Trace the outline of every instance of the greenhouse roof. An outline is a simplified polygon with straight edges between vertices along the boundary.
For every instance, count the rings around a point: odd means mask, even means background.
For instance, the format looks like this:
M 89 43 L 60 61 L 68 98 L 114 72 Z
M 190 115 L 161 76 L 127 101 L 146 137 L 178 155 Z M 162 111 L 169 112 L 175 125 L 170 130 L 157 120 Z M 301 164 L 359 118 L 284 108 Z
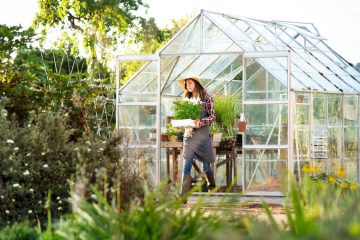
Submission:
M 226 84 L 236 84 L 241 87 L 240 81 L 233 81 L 242 71 L 242 54 L 248 52 L 268 52 L 289 51 L 291 55 L 291 89 L 296 90 L 309 90 L 327 92 L 352 93 L 356 94 L 360 92 L 360 72 L 325 43 L 325 39 L 321 36 L 313 24 L 282 21 L 267 21 L 242 17 L 202 10 L 200 14 L 193 19 L 158 52 L 161 60 L 161 82 L 162 94 L 178 96 L 182 92 L 176 81 L 179 77 L 188 73 L 200 75 L 204 80 L 206 87 L 212 89 L 218 88 Z M 157 87 L 157 62 L 148 62 L 120 91 L 130 93 L 144 93 L 155 94 Z M 281 83 L 286 84 L 287 80 L 287 62 L 272 58 L 256 60 L 260 65 L 277 78 Z

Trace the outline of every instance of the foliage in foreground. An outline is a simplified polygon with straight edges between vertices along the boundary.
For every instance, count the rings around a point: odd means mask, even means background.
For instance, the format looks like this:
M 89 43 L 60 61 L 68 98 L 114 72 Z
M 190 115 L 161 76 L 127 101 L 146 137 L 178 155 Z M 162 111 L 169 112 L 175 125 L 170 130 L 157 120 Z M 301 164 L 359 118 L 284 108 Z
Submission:
M 221 210 L 220 203 L 218 211 L 204 214 L 204 202 L 200 200 L 197 204 L 187 208 L 183 208 L 183 199 L 178 199 L 164 188 L 152 193 L 148 192 L 144 202 L 134 202 L 131 208 L 120 212 L 114 204 L 105 200 L 100 193 L 97 193 L 95 202 L 82 199 L 72 214 L 55 224 L 53 232 L 38 233 L 44 239 L 360 239 L 360 221 L 359 217 L 360 208 L 359 193 L 358 189 L 345 189 L 327 181 L 313 181 L 307 176 L 299 189 L 293 181 L 285 208 L 287 217 L 286 222 L 278 223 L 265 203 L 265 209 L 268 213 L 269 218 L 266 222 L 244 216 L 234 215 L 230 212 Z M 4 231 L 9 231 L 9 227 L 0 232 L 1 237 Z M 24 224 L 25 231 L 28 227 Z M 14 231 L 18 226 L 13 226 Z

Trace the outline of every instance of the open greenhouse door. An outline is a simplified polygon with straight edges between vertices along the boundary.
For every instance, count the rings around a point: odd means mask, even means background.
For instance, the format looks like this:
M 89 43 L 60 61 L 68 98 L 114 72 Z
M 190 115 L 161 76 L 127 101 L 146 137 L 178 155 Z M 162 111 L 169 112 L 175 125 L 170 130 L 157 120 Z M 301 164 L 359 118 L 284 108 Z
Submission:
M 159 55 L 123 55 L 117 57 L 116 68 L 116 131 L 123 137 L 122 146 L 126 153 L 126 160 L 133 161 L 134 170 L 151 184 L 156 186 L 160 181 L 160 164 L 158 160 L 160 157 L 160 133 L 159 129 L 160 119 L 159 121 L 160 97 L 159 60 Z M 138 69 L 134 74 L 128 73 L 133 69 Z
M 263 52 L 245 53 L 243 61 L 244 65 L 243 74 L 243 104 L 247 125 L 245 135 L 243 139 L 243 190 L 246 195 L 272 195 L 277 196 L 288 191 L 288 177 L 292 167 L 290 145 L 291 134 L 289 107 L 290 83 L 290 57 L 289 52 L 280 51 L 282 52 Z

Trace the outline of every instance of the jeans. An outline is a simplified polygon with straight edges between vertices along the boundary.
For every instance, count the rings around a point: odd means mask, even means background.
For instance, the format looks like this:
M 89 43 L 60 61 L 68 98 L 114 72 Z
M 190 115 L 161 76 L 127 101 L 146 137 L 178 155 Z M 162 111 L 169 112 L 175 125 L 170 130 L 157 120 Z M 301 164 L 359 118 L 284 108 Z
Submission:
M 185 159 L 184 157 L 183 164 L 183 174 L 186 175 L 190 175 L 192 167 L 192 163 L 193 159 Z M 204 162 L 202 163 L 203 165 L 203 171 L 207 174 L 212 174 L 213 172 L 210 166 L 210 163 L 208 162 Z

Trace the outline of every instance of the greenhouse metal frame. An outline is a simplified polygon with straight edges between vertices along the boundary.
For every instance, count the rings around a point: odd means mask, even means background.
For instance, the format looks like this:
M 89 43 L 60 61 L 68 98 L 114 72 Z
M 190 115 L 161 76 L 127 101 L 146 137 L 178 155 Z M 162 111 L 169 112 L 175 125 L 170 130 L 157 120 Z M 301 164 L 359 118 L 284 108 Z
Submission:
M 161 147 L 161 134 L 166 128 L 166 118 L 171 115 L 171 104 L 173 100 L 181 98 L 182 90 L 177 83 L 178 78 L 187 74 L 195 74 L 202 77 L 205 86 L 212 95 L 235 95 L 237 100 L 236 115 L 245 112 L 247 125 L 242 144 L 242 154 L 237 156 L 240 173 L 236 177 L 245 194 L 278 194 L 287 190 L 290 173 L 294 173 L 299 182 L 303 176 L 302 170 L 305 164 L 315 165 L 319 172 L 335 175 L 337 169 L 344 168 L 348 179 L 359 182 L 359 140 L 360 72 L 328 46 L 313 24 L 281 21 L 267 21 L 202 10 L 200 14 L 195 17 L 164 46 L 158 53 L 150 55 L 125 55 L 117 56 L 116 81 L 116 129 L 126 135 L 124 146 L 129 152 L 128 157 L 138 161 L 140 169 L 154 185 L 165 179 L 166 152 Z M 123 71 L 129 71 L 126 64 L 131 61 L 143 66 L 121 87 Z M 221 182 L 220 175 L 216 182 Z

